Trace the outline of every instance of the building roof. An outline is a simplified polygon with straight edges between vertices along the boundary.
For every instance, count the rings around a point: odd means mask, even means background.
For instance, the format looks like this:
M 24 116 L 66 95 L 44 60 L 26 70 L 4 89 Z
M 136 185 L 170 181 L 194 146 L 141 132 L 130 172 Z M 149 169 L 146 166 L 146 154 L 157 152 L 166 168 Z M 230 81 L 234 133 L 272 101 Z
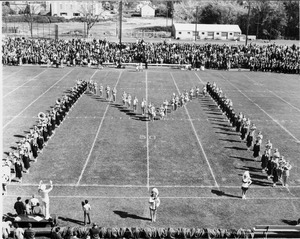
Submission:
M 153 9 L 154 10 L 156 9 L 152 6 L 147 4 L 144 5 L 140 8 L 142 9 L 146 7 L 148 7 L 149 9 L 149 7 Z
M 224 32 L 241 32 L 241 30 L 239 26 L 238 25 L 222 24 L 197 24 L 197 31 L 204 31 L 217 32 L 215 31 Z M 186 24 L 177 23 L 173 24 L 176 31 L 195 31 L 195 24 Z

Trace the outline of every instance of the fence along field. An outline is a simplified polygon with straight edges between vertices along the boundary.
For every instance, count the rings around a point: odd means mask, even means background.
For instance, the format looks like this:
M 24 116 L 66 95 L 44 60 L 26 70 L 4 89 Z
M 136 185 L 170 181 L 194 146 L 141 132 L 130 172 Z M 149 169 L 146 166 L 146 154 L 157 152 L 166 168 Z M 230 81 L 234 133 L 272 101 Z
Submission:
M 190 102 L 186 107 L 170 113 L 166 120 L 151 122 L 137 120 L 99 98 L 86 94 L 79 100 L 38 159 L 37 163 L 33 164 L 29 175 L 25 175 L 23 184 L 13 184 L 8 186 L 9 193 L 3 205 L 4 212 L 12 212 L 15 198 L 20 194 L 24 199 L 36 192 L 39 179 L 54 181 L 54 189 L 51 195 L 51 212 L 80 221 L 82 217 L 80 203 L 85 197 L 89 199 L 95 211 L 92 216 L 93 220 L 106 227 L 138 226 L 179 227 L 219 227 L 226 228 L 251 227 L 257 224 L 285 224 L 284 220 L 293 220 L 298 217 L 299 207 L 299 163 L 296 159 L 299 152 L 299 144 L 280 125 L 298 139 L 300 138 L 298 116 L 300 99 L 294 92 L 298 91 L 297 76 L 279 74 L 263 73 L 213 71 L 196 72 L 189 71 L 150 69 L 146 72 L 134 72 L 134 69 L 117 70 L 106 68 L 102 70 L 82 68 L 47 69 L 41 76 L 42 68 L 34 67 L 18 67 L 19 72 L 14 73 L 17 67 L 3 67 L 4 80 L 3 87 L 8 93 L 23 84 L 25 84 L 4 98 L 4 117 L 8 111 L 10 117 L 17 117 L 4 128 L 4 150 L 8 151 L 17 139 L 14 135 L 21 135 L 33 125 L 38 112 L 48 109 L 78 77 L 88 80 L 91 76 L 99 83 L 116 85 L 118 93 L 118 104 L 123 90 L 138 96 L 139 100 L 144 96 L 158 105 L 165 98 L 170 98 L 173 92 L 181 91 L 208 81 L 215 81 L 234 102 L 234 107 L 246 113 L 262 130 L 266 138 L 270 137 L 274 145 L 280 149 L 291 161 L 293 165 L 289 190 L 280 187 L 272 188 L 261 172 L 259 163 L 252 160 L 251 153 L 243 149 L 245 145 L 239 142 L 239 136 L 231 130 L 227 122 L 209 97 Z M 154 186 L 159 189 L 162 203 L 158 216 L 158 223 L 152 224 L 148 221 L 148 189 Z M 256 182 L 249 191 L 249 200 L 240 200 L 240 183 L 241 175 L 246 168 L 250 170 Z M 30 94 L 19 94 L 27 86 L 34 86 L 36 83 L 41 87 L 29 87 Z M 24 82 L 37 75 L 35 81 Z M 254 81 L 265 86 L 258 88 Z M 20 77 L 25 74 L 31 75 L 24 79 Z M 272 84 L 267 76 L 272 76 Z M 26 112 L 19 114 L 27 106 Z M 271 109 L 278 109 L 279 114 Z M 295 87 L 284 87 L 289 84 Z

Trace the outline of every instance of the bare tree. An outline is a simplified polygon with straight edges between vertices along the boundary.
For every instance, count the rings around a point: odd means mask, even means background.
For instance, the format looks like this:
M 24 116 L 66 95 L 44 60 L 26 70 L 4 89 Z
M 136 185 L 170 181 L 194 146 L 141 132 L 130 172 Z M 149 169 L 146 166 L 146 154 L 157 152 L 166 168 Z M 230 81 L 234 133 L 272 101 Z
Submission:
M 93 1 L 88 1 L 90 2 L 86 2 L 85 5 L 82 5 L 81 8 L 80 12 L 83 16 L 84 22 L 86 22 L 86 33 L 88 37 L 91 29 L 95 24 L 97 22 L 99 22 L 102 17 L 102 15 L 104 11 L 102 7 L 101 8 L 102 9 L 98 9 L 99 10 L 99 14 L 97 14 L 97 10 L 96 8 L 98 7 L 100 8 L 100 6 L 99 4 L 95 4 L 95 2 Z
M 26 6 L 24 10 L 23 9 L 23 13 L 25 17 L 25 21 L 28 23 L 31 36 L 32 38 L 33 36 L 33 30 L 34 16 L 38 14 L 39 6 L 35 4 L 31 4 L 26 1 Z

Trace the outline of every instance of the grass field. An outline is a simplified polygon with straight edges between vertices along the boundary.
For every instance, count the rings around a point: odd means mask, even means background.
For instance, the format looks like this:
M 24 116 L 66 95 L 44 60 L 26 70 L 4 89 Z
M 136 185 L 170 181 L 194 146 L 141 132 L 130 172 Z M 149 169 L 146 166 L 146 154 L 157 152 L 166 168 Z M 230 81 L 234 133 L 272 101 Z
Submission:
M 79 78 L 87 80 L 91 78 L 99 84 L 116 86 L 118 93 L 117 98 L 118 104 L 112 104 L 99 97 L 86 93 L 79 99 L 38 158 L 37 162 L 32 164 L 29 174 L 23 176 L 23 184 L 11 183 L 8 187 L 8 195 L 3 198 L 3 213 L 13 212 L 13 205 L 17 196 L 21 195 L 24 200 L 37 191 L 38 182 L 53 180 L 54 186 L 51 196 L 50 212 L 65 218 L 61 223 L 73 225 L 80 224 L 83 219 L 80 201 L 88 198 L 92 206 L 92 220 L 106 227 L 122 227 L 126 226 L 189 227 L 249 228 L 259 224 L 288 224 L 300 217 L 300 176 L 299 172 L 300 108 L 300 91 L 299 76 L 291 75 L 242 71 L 224 71 L 208 70 L 200 72 L 153 68 L 143 72 L 135 72 L 133 68 L 121 70 L 106 68 L 102 70 L 76 67 L 59 69 L 36 66 L 10 67 L 3 67 L 3 145 L 4 153 L 9 151 L 35 123 L 39 112 L 46 112 L 75 82 Z M 260 169 L 260 163 L 253 160 L 252 153 L 246 150 L 245 143 L 241 142 L 238 134 L 233 130 L 210 97 L 195 99 L 184 107 L 168 115 L 165 120 L 150 122 L 142 120 L 140 112 L 136 115 L 121 108 L 121 93 L 125 91 L 137 96 L 140 102 L 143 97 L 157 105 L 161 104 L 165 98 L 170 99 L 172 94 L 197 85 L 201 86 L 208 81 L 215 81 L 232 100 L 236 111 L 243 111 L 264 134 L 264 142 L 269 138 L 283 155 L 290 160 L 293 167 L 288 188 L 279 187 L 273 188 Z M 149 221 L 148 203 L 149 189 L 155 186 L 160 190 L 161 203 L 156 224 Z M 241 200 L 241 175 L 245 170 L 249 170 L 253 180 L 253 184 L 248 192 L 248 200 Z

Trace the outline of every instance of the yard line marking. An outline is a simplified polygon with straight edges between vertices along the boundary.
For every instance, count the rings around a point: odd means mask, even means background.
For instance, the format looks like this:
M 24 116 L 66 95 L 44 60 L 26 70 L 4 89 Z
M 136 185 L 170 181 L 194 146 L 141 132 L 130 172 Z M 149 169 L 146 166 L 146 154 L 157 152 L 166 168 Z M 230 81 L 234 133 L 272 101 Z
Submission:
M 293 108 L 300 112 L 300 109 L 296 107 L 282 98 L 282 97 L 279 96 L 272 91 L 268 89 L 266 90 L 268 91 L 275 96 L 280 99 L 284 102 L 291 106 Z M 252 81 L 256 83 L 259 83 L 257 82 L 256 81 L 252 79 L 248 76 L 244 74 L 244 76 L 245 76 Z
M 57 183 L 59 184 L 53 184 L 53 186 L 60 187 L 95 187 L 124 188 L 144 188 L 148 186 L 142 185 L 111 185 L 91 184 L 81 184 L 77 186 L 76 184 L 61 184 Z M 149 185 L 149 187 L 166 188 L 215 188 L 218 186 L 212 185 Z M 21 184 L 12 182 L 8 185 L 22 187 L 34 187 L 39 185 L 40 184 L 23 183 Z M 277 186 L 279 187 L 263 186 L 258 186 L 252 185 L 251 188 L 267 190 L 266 189 L 276 190 L 279 189 L 283 189 L 283 187 Z M 230 186 L 231 185 L 225 186 L 219 185 L 218 188 L 228 188 L 239 189 L 242 187 L 240 186 L 234 186 L 236 185 Z M 300 185 L 296 186 L 288 186 L 288 188 L 300 188 Z
M 202 84 L 205 84 L 202 80 L 195 71 L 195 74 L 199 80 Z
M 18 117 L 27 109 L 39 99 L 51 89 L 58 83 L 65 78 L 68 74 L 72 72 L 75 68 L 74 68 L 71 70 L 62 77 L 57 81 L 49 88 L 37 98 L 33 101 L 25 108 L 17 115 L 12 118 L 8 123 L 6 123 L 2 129 L 3 130 L 14 120 Z
M 23 68 L 19 69 L 18 71 L 14 72 L 13 73 L 9 75 L 2 79 L 4 80 L 8 79 L 8 78 L 17 73 L 21 71 L 22 69 Z
M 161 199 L 208 199 L 229 200 L 241 200 L 241 197 L 238 195 L 232 195 L 235 197 L 225 196 L 227 195 L 223 196 L 206 196 L 200 197 L 194 196 L 196 197 L 190 196 L 183 197 L 177 196 L 169 196 L 171 197 L 165 196 L 160 196 Z M 88 198 L 101 199 L 147 199 L 150 197 L 146 196 L 132 196 L 128 197 L 124 196 L 88 196 L 88 197 Z M 300 197 L 251 197 L 247 197 L 246 201 L 249 200 L 299 200 L 300 198 Z M 49 195 L 50 198 L 86 198 L 87 196 L 87 195 Z M 28 198 L 32 196 L 30 194 L 26 195 L 21 195 L 17 195 L 21 197 Z M 7 195 L 3 197 L 16 197 L 16 195 Z
M 25 82 L 24 83 L 13 90 L 7 93 L 7 94 L 2 97 L 3 98 L 4 98 L 10 94 L 17 90 L 21 87 L 28 83 L 29 82 L 33 80 L 40 75 L 44 73 L 47 69 L 46 69 L 40 73 L 32 78 Z
M 282 101 L 286 103 L 295 109 L 300 112 L 300 109 L 291 104 L 279 96 L 277 95 L 276 95 L 273 91 L 267 90 L 278 98 L 282 100 Z
M 110 105 L 109 103 L 108 103 L 105 110 L 103 117 L 101 120 L 100 124 L 99 126 L 95 137 L 91 148 L 85 163 L 78 180 L 76 184 L 76 186 L 78 186 L 82 178 L 84 172 L 86 168 L 92 152 L 94 147 L 99 134 L 101 128 L 105 118 L 105 116 L 107 112 Z M 122 70 L 119 75 L 118 79 L 114 87 L 114 89 L 117 85 L 121 77 L 122 73 Z
M 243 95 L 251 102 L 255 105 L 262 111 L 277 124 L 287 133 L 294 139 L 295 139 L 297 143 L 300 143 L 300 140 L 297 138 L 282 125 L 270 115 L 256 103 L 252 100 L 237 87 L 233 84 L 220 73 L 218 73 L 223 79 L 227 81 Z
M 147 148 L 146 146 L 147 150 L 147 188 L 149 192 L 150 176 L 150 171 L 149 167 L 150 169 L 149 162 L 149 132 L 148 121 L 146 121 L 146 142 Z M 146 90 L 146 101 L 148 104 L 148 82 L 147 84 L 148 79 L 147 74 L 147 70 L 145 73 Z
M 202 144 L 198 136 L 193 123 L 190 116 L 188 111 L 185 105 L 184 106 L 185 110 L 187 114 L 192 127 L 195 135 L 197 139 L 199 145 L 201 149 L 207 163 L 210 170 L 212 176 L 214 180 L 215 184 L 216 187 L 219 188 L 219 186 L 217 182 L 214 174 L 212 169 L 205 152 L 203 148 Z M 179 94 L 180 94 L 180 92 L 176 82 L 171 72 L 170 73 L 170 74 L 176 87 Z

